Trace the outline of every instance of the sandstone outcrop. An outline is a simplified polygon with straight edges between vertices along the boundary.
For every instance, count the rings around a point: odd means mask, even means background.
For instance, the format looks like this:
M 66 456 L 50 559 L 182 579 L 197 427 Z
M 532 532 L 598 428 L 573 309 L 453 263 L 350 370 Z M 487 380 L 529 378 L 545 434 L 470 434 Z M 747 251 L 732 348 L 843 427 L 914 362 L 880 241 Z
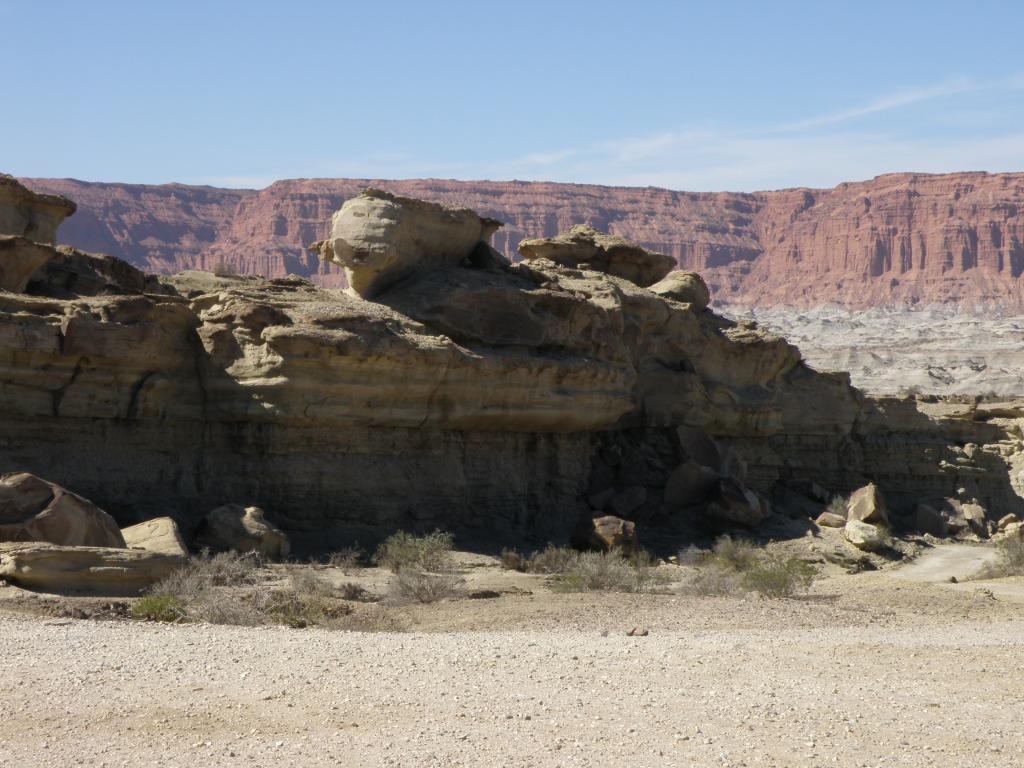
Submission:
M 847 520 L 851 520 L 886 526 L 890 525 L 885 498 L 876 484 L 872 483 L 857 490 L 850 496 L 847 506 Z
M 110 595 L 134 595 L 171 574 L 182 562 L 180 557 L 133 549 L 84 546 L 61 546 L 39 542 L 0 543 L 0 578 L 27 589 L 58 593 L 84 593 Z
M 603 552 L 614 552 L 627 557 L 637 553 L 639 545 L 636 533 L 636 526 L 634 522 L 610 515 L 583 520 L 574 532 L 573 542 L 576 547 L 583 550 L 593 550 Z
M 242 553 L 255 552 L 271 560 L 278 561 L 286 559 L 290 553 L 290 542 L 286 534 L 267 520 L 265 511 L 258 507 L 229 504 L 217 508 L 208 513 L 196 534 L 195 545 L 200 548 L 208 548 L 215 551 L 234 551 Z
M 775 513 L 816 518 L 831 493 L 848 493 L 873 481 L 884 491 L 893 525 L 909 527 L 921 499 L 977 500 L 996 517 L 1021 508 L 1021 408 L 985 409 L 977 403 L 865 398 L 844 375 L 814 372 L 791 344 L 752 323 L 732 321 L 605 272 L 537 258 L 508 266 L 472 258 L 424 263 L 368 299 L 314 286 L 302 277 L 262 278 L 189 272 L 155 281 L 122 264 L 66 250 L 59 270 L 50 262 L 21 293 L 0 293 L 0 472 L 22 469 L 59 480 L 92 498 L 124 525 L 171 514 L 189 531 L 228 499 L 259 499 L 293 540 L 319 547 L 397 529 L 453 529 L 470 536 L 564 540 L 578 520 L 610 513 L 637 524 L 713 529 L 757 525 Z
M 340 266 L 318 261 L 306 251 L 308 244 L 330 237 L 330 215 L 368 185 L 397 194 L 467 207 L 509 224 L 492 238 L 495 248 L 510 258 L 521 239 L 551 237 L 581 222 L 671 257 L 680 268 L 701 272 L 718 301 L 751 307 L 840 305 L 861 309 L 874 306 L 952 304 L 969 309 L 982 305 L 1024 310 L 1021 274 L 1024 269 L 1024 174 L 957 173 L 936 175 L 888 174 L 869 181 L 842 184 L 833 189 L 798 189 L 756 193 L 690 193 L 651 188 L 629 188 L 530 182 L 486 182 L 313 179 L 281 181 L 259 191 L 164 185 L 100 184 L 48 179 L 24 180 L 35 190 L 73 197 L 82 209 L 63 229 L 65 242 L 82 249 L 109 253 L 150 271 L 168 274 L 187 269 L 227 269 L 275 278 L 294 273 L 335 286 L 343 284 Z
M 659 281 L 650 286 L 651 291 L 663 297 L 689 304 L 697 311 L 701 311 L 708 307 L 710 300 L 710 293 L 706 284 L 699 274 L 683 270 L 674 270 Z
M 350 287 L 359 296 L 368 298 L 415 271 L 438 266 L 457 266 L 470 257 L 480 243 L 486 243 L 501 224 L 494 220 L 479 217 L 473 210 L 403 197 L 374 189 L 366 189 L 357 197 L 347 201 L 333 217 L 330 238 L 312 247 L 321 259 L 342 265 Z
M 858 549 L 870 552 L 883 549 L 888 545 L 889 541 L 887 530 L 882 526 L 864 522 L 856 519 L 852 519 L 847 521 L 843 530 L 844 536 L 848 542 Z
M 28 473 L 15 473 L 0 476 L 0 541 L 26 542 L 30 541 L 72 546 L 125 547 L 125 542 L 113 518 L 90 502 L 58 485 L 47 481 Z
M 576 225 L 567 232 L 548 238 L 528 239 L 521 242 L 518 249 L 524 260 L 544 259 L 565 267 L 591 269 L 625 279 L 644 287 L 650 286 L 665 277 L 676 264 L 671 257 L 651 251 L 621 238 L 603 233 L 588 225 Z
M 159 517 L 125 528 L 121 532 L 127 547 L 131 549 L 138 549 L 165 555 L 174 556 L 184 559 L 188 557 L 189 551 L 175 521 L 168 517 Z

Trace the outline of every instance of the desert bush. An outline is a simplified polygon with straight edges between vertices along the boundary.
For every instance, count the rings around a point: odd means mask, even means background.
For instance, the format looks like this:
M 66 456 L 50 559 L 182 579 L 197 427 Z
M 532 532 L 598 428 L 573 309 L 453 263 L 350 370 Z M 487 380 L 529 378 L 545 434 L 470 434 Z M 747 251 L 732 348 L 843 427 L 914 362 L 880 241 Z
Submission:
M 374 562 L 396 574 L 407 569 L 417 571 L 439 573 L 449 571 L 453 568 L 452 551 L 454 542 L 452 534 L 439 531 L 420 536 L 401 531 L 389 537 L 379 546 L 374 555 Z
M 367 565 L 369 561 L 367 554 L 359 545 L 354 545 L 331 553 L 328 558 L 328 565 L 339 569 L 347 575 L 352 572 Z
M 749 542 L 738 539 L 734 539 L 727 535 L 718 538 L 713 547 L 713 559 L 719 563 L 740 572 L 745 571 L 754 566 L 760 557 L 761 549 Z
M 816 574 L 815 569 L 808 563 L 794 556 L 786 557 L 782 555 L 765 553 L 759 560 L 743 574 L 742 583 L 745 588 L 767 598 L 781 598 L 790 597 L 798 591 L 806 592 L 810 587 Z
M 553 574 L 565 573 L 574 567 L 581 553 L 569 548 L 559 547 L 549 544 L 545 549 L 531 555 L 525 562 L 525 570 L 530 573 Z
M 133 618 L 150 621 L 172 622 L 185 618 L 185 606 L 178 598 L 168 595 L 148 595 L 138 600 L 131 606 L 130 613 Z
M 343 583 L 338 591 L 342 599 L 353 601 L 367 601 L 371 599 L 367 590 L 360 585 L 350 582 Z
M 998 578 L 1024 575 L 1024 538 L 1012 537 L 998 542 L 997 547 L 998 557 L 995 563 L 987 567 L 979 574 L 979 578 Z
M 448 574 L 435 574 L 404 568 L 397 571 L 392 578 L 390 586 L 390 595 L 393 600 L 400 602 L 411 600 L 421 603 L 432 603 L 445 598 L 458 596 L 462 590 L 462 581 Z
M 824 511 L 835 514 L 846 519 L 848 512 L 848 497 L 837 495 L 832 498 Z
M 551 590 L 558 592 L 610 591 L 625 592 L 650 591 L 669 582 L 673 577 L 658 571 L 655 562 L 648 553 L 642 552 L 633 558 L 627 559 L 616 553 L 578 552 L 569 566 L 554 576 L 550 583 Z
M 502 568 L 506 570 L 525 571 L 527 564 L 527 559 L 523 555 L 516 551 L 507 548 L 502 550 L 500 557 L 500 564 Z
M 682 579 L 682 591 L 699 596 L 726 596 L 752 592 L 771 598 L 789 597 L 800 591 L 808 590 L 816 574 L 814 567 L 799 558 L 770 553 L 750 543 L 724 536 L 718 539 L 710 552 L 691 549 L 686 551 L 686 563 L 681 552 L 679 563 L 692 566 L 691 571 Z

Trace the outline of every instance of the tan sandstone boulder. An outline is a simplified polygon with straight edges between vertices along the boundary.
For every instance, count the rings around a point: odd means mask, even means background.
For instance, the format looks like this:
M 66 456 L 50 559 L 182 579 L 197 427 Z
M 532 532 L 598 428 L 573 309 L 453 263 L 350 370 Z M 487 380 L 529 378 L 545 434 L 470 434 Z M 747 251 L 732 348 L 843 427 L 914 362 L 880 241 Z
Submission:
M 369 299 L 391 284 L 419 269 L 434 266 L 457 266 L 473 255 L 478 243 L 487 241 L 502 223 L 479 216 L 470 209 L 406 198 L 376 189 L 367 189 L 357 197 L 346 201 L 333 217 L 330 238 L 310 247 L 321 259 L 343 265 L 352 292 Z
M 125 528 L 121 532 L 128 548 L 141 550 L 185 558 L 189 555 L 187 547 L 175 521 L 167 516 L 153 519 Z
M 41 243 L 55 243 L 57 231 L 62 221 L 76 211 L 77 205 L 63 196 L 36 193 L 30 190 L 8 174 L 0 174 L 0 234 L 12 235 Z
M 125 541 L 114 519 L 89 501 L 54 483 L 49 482 L 29 473 L 15 473 L 0 476 L 0 541 L 36 541 L 62 545 L 124 548 Z
M 643 287 L 651 286 L 664 278 L 676 265 L 675 260 L 668 256 L 650 251 L 636 244 L 619 237 L 605 234 L 587 225 L 578 225 L 555 237 L 522 240 L 518 248 L 524 260 L 547 259 L 563 266 L 586 268 L 623 278 Z
M 617 552 L 626 556 L 632 555 L 638 551 L 635 523 L 610 515 L 583 520 L 574 533 L 573 542 L 578 548 L 609 552 Z
M 180 557 L 138 550 L 100 547 L 62 546 L 39 542 L 0 543 L 0 578 L 24 588 L 49 592 L 79 592 L 113 595 L 133 595 L 166 577 L 182 564 Z
M 1000 532 L 1006 530 L 1009 526 L 1021 523 L 1019 516 L 1013 513 L 1009 513 L 1000 518 L 997 523 L 997 528 Z
M 833 512 L 825 511 L 816 518 L 815 522 L 819 527 L 842 528 L 846 525 L 846 518 Z
M 236 504 L 229 504 L 214 509 L 207 515 L 196 534 L 195 545 L 201 548 L 208 548 L 218 551 L 231 550 L 244 553 L 254 551 L 272 560 L 284 560 L 290 553 L 290 542 L 286 534 L 267 520 L 264 510 L 254 506 L 246 507 Z
M 856 521 L 874 524 L 889 525 L 888 511 L 884 497 L 877 485 L 872 483 L 859 489 L 851 495 L 847 505 L 847 520 Z
M 694 272 L 683 270 L 674 270 L 658 282 L 650 286 L 649 290 L 663 297 L 684 303 L 690 304 L 695 311 L 701 311 L 707 308 L 710 302 L 710 292 L 708 286 L 700 275 Z
M 858 520 L 852 519 L 846 522 L 844 529 L 844 535 L 847 541 L 855 547 L 864 551 L 875 551 L 885 548 L 888 544 L 889 539 L 887 529 L 880 525 L 875 525 Z

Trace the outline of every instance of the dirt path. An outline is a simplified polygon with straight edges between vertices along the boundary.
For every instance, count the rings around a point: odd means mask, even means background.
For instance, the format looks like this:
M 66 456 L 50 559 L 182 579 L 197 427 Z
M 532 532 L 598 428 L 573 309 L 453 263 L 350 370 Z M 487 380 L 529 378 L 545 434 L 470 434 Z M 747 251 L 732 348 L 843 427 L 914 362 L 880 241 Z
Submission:
M 994 563 L 998 556 L 997 551 L 991 547 L 962 544 L 943 544 L 928 551 L 906 566 L 888 571 L 894 578 L 902 580 L 931 583 L 949 583 L 950 578 L 955 577 L 960 582 L 977 574 L 986 566 Z
M 1018 768 L 1024 761 L 1019 719 L 1024 619 L 979 623 L 955 621 L 922 629 L 885 627 L 659 632 L 640 638 L 589 632 L 455 632 L 440 634 L 377 634 L 199 625 L 173 626 L 120 622 L 56 621 L 0 617 L 0 656 L 4 661 L 5 694 L 0 700 L 0 764 L 26 768 L 64 766 L 312 766 L 710 766 Z

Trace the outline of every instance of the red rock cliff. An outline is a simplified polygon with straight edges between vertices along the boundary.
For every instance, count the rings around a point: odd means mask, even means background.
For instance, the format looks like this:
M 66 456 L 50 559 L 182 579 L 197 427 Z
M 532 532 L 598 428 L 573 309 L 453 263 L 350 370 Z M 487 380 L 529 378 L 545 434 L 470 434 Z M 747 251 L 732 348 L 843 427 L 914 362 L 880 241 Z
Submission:
M 33 179 L 24 181 L 38 191 L 62 194 L 78 202 L 80 211 L 60 230 L 61 241 L 89 250 L 111 253 L 152 271 L 230 268 L 243 273 L 313 275 L 322 284 L 338 285 L 342 277 L 304 250 L 307 245 L 326 236 L 331 214 L 347 199 L 371 184 L 404 195 L 461 204 L 508 223 L 495 237 L 494 246 L 510 255 L 523 237 L 548 236 L 584 222 L 673 256 L 682 266 L 703 272 L 717 301 L 757 306 L 810 306 L 833 302 L 853 307 L 914 303 L 996 304 L 1012 309 L 1024 308 L 1021 274 L 1024 270 L 1024 174 L 959 173 L 946 175 L 894 174 L 824 190 L 801 189 L 759 193 L 687 193 L 654 188 L 626 188 L 534 182 L 393 181 L 324 179 L 280 181 L 259 192 L 173 185 L 150 186 Z

